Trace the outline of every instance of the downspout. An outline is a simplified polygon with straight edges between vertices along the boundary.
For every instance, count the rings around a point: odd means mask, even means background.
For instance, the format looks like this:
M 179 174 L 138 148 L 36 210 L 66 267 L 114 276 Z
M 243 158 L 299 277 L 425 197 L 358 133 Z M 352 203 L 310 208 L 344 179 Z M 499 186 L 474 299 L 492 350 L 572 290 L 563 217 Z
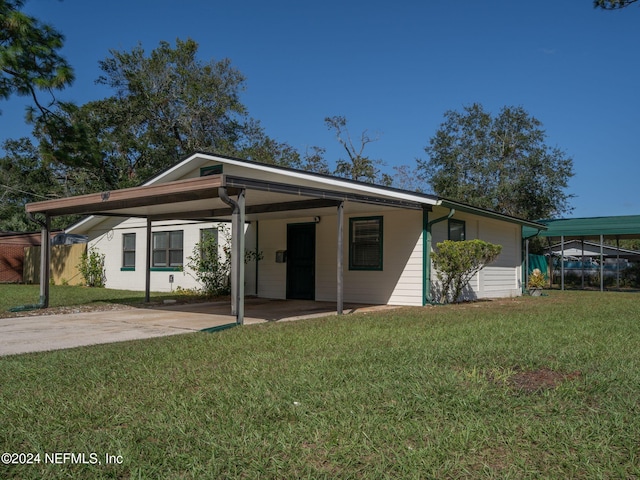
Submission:
M 218 192 L 219 198 L 226 204 L 232 208 L 232 265 L 231 280 L 232 314 L 236 316 L 236 323 L 241 326 L 244 322 L 244 307 L 243 276 L 240 270 L 244 268 L 244 243 L 242 237 L 244 234 L 244 221 L 243 216 L 244 204 L 243 199 L 244 191 L 239 196 L 238 202 L 229 197 L 225 187 L 219 187 Z
M 437 223 L 450 219 L 455 213 L 455 209 L 452 208 L 447 215 L 431 221 L 428 221 L 428 210 L 424 209 L 423 212 L 423 306 L 428 304 L 433 305 L 438 304 L 438 302 L 434 302 L 431 296 L 431 268 L 432 226 Z

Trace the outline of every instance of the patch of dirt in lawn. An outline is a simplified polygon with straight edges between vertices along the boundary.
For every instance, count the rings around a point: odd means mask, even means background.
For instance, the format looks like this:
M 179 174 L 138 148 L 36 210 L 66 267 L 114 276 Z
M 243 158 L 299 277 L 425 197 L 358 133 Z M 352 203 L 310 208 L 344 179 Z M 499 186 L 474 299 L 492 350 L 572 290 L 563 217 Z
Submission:
M 573 380 L 582 376 L 578 370 L 570 373 L 564 373 L 545 368 L 541 368 L 534 370 L 524 370 L 518 371 L 516 368 L 516 373 L 509 377 L 506 382 L 511 388 L 527 393 L 535 393 L 547 390 L 551 390 L 556 388 L 563 382 Z

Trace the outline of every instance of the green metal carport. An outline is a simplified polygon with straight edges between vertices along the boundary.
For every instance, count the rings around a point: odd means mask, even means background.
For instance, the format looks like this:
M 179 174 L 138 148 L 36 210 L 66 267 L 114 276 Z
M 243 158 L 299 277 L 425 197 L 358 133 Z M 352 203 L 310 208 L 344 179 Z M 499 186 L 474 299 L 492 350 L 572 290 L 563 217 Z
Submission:
M 545 219 L 536 221 L 547 226 L 547 230 L 537 230 L 527 226 L 523 226 L 523 239 L 526 243 L 525 248 L 528 254 L 528 240 L 537 236 L 551 239 L 558 239 L 562 245 L 568 240 L 592 240 L 599 241 L 600 247 L 600 290 L 604 291 L 603 259 L 604 239 L 615 239 L 619 249 L 619 239 L 635 239 L 640 238 L 640 215 L 624 216 L 591 217 L 568 219 Z M 563 262 L 561 262 L 561 289 L 564 290 L 564 269 Z

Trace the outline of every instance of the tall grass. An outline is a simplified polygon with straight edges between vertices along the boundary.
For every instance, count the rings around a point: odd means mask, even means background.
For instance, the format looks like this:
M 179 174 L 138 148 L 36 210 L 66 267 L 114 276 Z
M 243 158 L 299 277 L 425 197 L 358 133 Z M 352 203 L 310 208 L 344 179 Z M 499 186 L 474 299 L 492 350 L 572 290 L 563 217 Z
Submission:
M 236 328 L 213 334 L 189 334 L 156 339 L 0 358 L 0 450 L 11 452 L 75 452 L 120 455 L 124 463 L 107 465 L 0 465 L 1 478 L 635 478 L 640 476 L 640 324 L 638 320 L 639 295 L 618 293 L 555 292 L 548 297 L 411 309 Z

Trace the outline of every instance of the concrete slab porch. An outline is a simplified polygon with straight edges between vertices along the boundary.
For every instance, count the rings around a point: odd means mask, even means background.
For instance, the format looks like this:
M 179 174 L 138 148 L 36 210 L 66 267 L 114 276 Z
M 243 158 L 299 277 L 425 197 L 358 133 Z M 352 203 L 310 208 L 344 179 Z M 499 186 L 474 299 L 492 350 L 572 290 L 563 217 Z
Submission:
M 8 355 L 53 350 L 98 344 L 149 338 L 194 332 L 235 322 L 235 317 L 231 316 L 229 301 L 138 308 L 128 307 L 113 310 L 51 315 L 40 315 L 0 318 L 0 355 Z M 336 314 L 336 304 L 332 302 L 320 302 L 296 300 L 275 300 L 248 298 L 245 305 L 245 326 L 273 321 L 290 321 Z M 356 305 L 346 304 L 344 312 L 349 313 L 394 308 L 389 306 Z

